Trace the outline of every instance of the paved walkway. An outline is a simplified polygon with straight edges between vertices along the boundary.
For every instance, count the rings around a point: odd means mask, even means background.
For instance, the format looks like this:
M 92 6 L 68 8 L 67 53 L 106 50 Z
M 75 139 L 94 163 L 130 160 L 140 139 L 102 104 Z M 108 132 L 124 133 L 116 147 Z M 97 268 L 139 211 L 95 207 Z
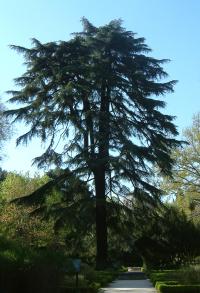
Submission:
M 135 270 L 133 269 L 134 270 L 128 269 L 130 270 L 126 273 L 121 274 L 118 279 L 114 281 L 106 288 L 103 288 L 99 291 L 102 293 L 129 293 L 156 293 L 156 289 L 154 288 L 150 282 L 146 277 L 144 273 L 135 268 Z

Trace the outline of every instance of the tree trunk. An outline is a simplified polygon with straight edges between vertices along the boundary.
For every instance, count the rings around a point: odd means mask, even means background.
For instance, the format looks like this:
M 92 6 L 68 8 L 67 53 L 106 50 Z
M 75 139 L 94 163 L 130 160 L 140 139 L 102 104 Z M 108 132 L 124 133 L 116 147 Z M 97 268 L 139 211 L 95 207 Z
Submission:
M 96 201 L 96 268 L 98 269 L 102 269 L 106 267 L 107 265 L 107 226 L 106 205 L 105 184 L 105 171 L 101 168 L 95 175 L 95 179 Z
M 99 140 L 99 153 L 98 153 L 96 170 L 94 173 L 95 180 L 96 202 L 96 265 L 97 269 L 102 269 L 107 267 L 107 246 L 108 248 L 107 239 L 107 225 L 106 202 L 106 171 L 108 168 L 109 146 L 109 96 L 110 92 L 106 87 L 105 81 L 103 81 L 101 91 L 101 102 L 99 120 L 99 132 L 98 136 Z

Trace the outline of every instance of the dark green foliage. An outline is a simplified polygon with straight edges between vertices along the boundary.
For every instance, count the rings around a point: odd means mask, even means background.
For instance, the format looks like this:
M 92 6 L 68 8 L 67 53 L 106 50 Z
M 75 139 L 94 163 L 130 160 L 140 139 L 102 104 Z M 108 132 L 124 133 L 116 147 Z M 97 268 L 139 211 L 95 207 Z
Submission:
M 66 259 L 62 253 L 51 250 L 45 250 L 33 249 L 15 241 L 11 241 L 1 237 L 0 240 L 0 290 L 3 292 L 14 293 L 32 293 L 39 292 L 37 293 L 50 292 L 54 293 L 58 291 L 60 282 L 63 277 L 63 272 L 62 270 L 65 265 Z
M 150 171 L 145 162 L 153 163 L 157 162 L 163 172 L 168 173 L 172 162 L 169 155 L 170 148 L 179 142 L 168 137 L 169 133 L 176 136 L 177 132 L 172 122 L 173 117 L 161 113 L 157 109 L 165 106 L 165 102 L 149 97 L 153 95 L 160 95 L 173 91 L 174 81 L 163 83 L 159 83 L 155 80 L 167 76 L 161 66 L 167 60 L 159 60 L 143 55 L 150 50 L 142 38 L 136 38 L 134 34 L 125 30 L 119 21 L 113 21 L 108 25 L 90 31 L 90 27 L 81 34 L 76 34 L 74 38 L 67 42 L 41 44 L 38 40 L 33 39 L 33 48 L 29 49 L 13 46 L 12 47 L 24 55 L 27 62 L 27 71 L 23 76 L 16 79 L 16 83 L 23 88 L 19 91 L 11 91 L 12 97 L 10 101 L 16 103 L 24 104 L 26 107 L 7 111 L 6 114 L 14 116 L 16 120 L 24 120 L 30 127 L 30 131 L 19 138 L 17 143 L 27 143 L 33 136 L 39 136 L 44 141 L 51 139 L 50 144 L 46 151 L 42 156 L 35 159 L 39 166 L 53 161 L 57 164 L 63 162 L 76 166 L 77 173 L 94 171 L 94 167 L 107 163 L 106 170 L 109 176 L 109 170 L 113 171 L 112 181 L 113 191 L 117 186 L 117 181 L 121 178 L 129 178 L 134 186 L 142 187 L 149 192 L 156 192 L 155 188 L 142 180 L 144 175 L 148 176 Z M 59 153 L 54 152 L 54 143 L 59 138 L 65 142 L 64 152 Z M 114 152 L 108 158 L 106 154 L 100 154 L 100 150 L 103 146 Z M 60 124 L 63 128 L 59 137 L 59 132 L 55 135 Z M 100 124 L 102 119 L 104 124 L 108 123 L 108 130 Z M 145 145 L 138 144 L 134 137 Z M 68 153 L 72 151 L 74 152 L 72 158 Z M 73 129 L 77 131 L 73 136 Z M 67 143 L 70 135 L 70 144 Z
M 110 270 L 101 271 L 97 271 L 90 267 L 85 264 L 84 264 L 79 275 L 78 289 L 76 290 L 79 292 L 97 292 L 99 288 L 105 287 L 111 282 L 118 277 L 119 273 L 119 271 L 110 269 Z M 74 292 L 75 288 L 75 279 L 72 279 L 72 275 L 69 280 L 69 276 L 66 276 L 62 285 L 61 284 L 61 288 L 64 290 L 60 292 Z
M 192 260 L 199 255 L 200 251 L 200 231 L 199 227 L 196 227 L 192 221 L 189 221 L 184 213 L 173 207 L 167 207 L 162 210 L 156 215 L 152 218 L 151 222 L 144 227 L 144 232 L 141 236 L 136 242 L 136 246 L 143 258 L 145 266 L 148 268 L 166 268 L 177 267 Z
M 107 221 L 108 227 L 109 259 L 110 263 L 114 266 L 124 265 L 129 266 L 133 266 L 142 265 L 141 257 L 139 256 L 135 246 L 135 241 L 141 237 L 141 230 L 143 231 L 144 226 L 151 220 L 155 211 L 153 207 L 151 209 L 147 209 L 137 202 L 137 200 L 130 200 L 131 196 L 128 200 L 120 202 L 116 200 L 108 201 L 107 206 L 107 215 L 108 213 Z M 144 220 L 144 213 L 146 216 Z
M 150 279 L 154 286 L 155 286 L 157 282 L 161 282 L 167 284 L 174 282 L 179 283 L 179 277 L 177 281 L 178 270 L 163 270 L 165 271 L 160 271 L 158 272 L 154 271 L 149 274 Z
M 12 202 L 19 204 L 33 205 L 35 207 L 31 214 L 33 218 L 36 214 L 42 216 L 44 220 L 51 219 L 54 221 L 54 229 L 57 236 L 64 240 L 66 250 L 69 256 L 82 258 L 86 261 L 91 261 L 92 256 L 94 259 L 94 233 L 95 211 L 95 204 L 94 199 L 85 182 L 84 182 L 67 169 L 66 170 L 58 169 L 47 173 L 50 178 L 48 182 L 29 195 L 17 199 Z
M 173 285 L 160 283 L 156 288 L 158 289 L 160 293 L 200 293 L 200 285 Z
M 61 250 L 57 251 L 54 249 L 44 248 L 46 247 L 36 249 L 19 242 L 9 240 L 0 236 L 0 289 L 2 292 L 15 293 L 40 293 L 49 292 L 47 293 L 75 292 L 75 281 L 74 276 L 75 272 L 72 263 L 72 259 L 69 259 Z M 81 279 L 79 282 L 80 287 L 78 292 L 97 292 L 97 289 L 106 285 L 118 276 L 119 272 L 114 270 L 104 271 L 97 271 L 85 264 L 82 264 L 79 276 Z
M 186 267 L 186 268 L 178 270 L 174 270 L 154 271 L 149 273 L 149 276 L 151 281 L 159 292 L 184 292 L 188 293 L 193 292 L 200 292 L 199 273 L 199 269 L 196 269 L 196 276 L 198 276 L 199 277 L 195 279 L 193 278 L 187 278 L 187 275 L 191 272 L 195 273 L 195 268 L 191 267 Z
M 2 159 L 2 155 L 3 151 L 2 151 L 5 141 L 6 141 L 11 137 L 12 131 L 11 126 L 8 119 L 3 115 L 3 113 L 5 110 L 5 109 L 4 105 L 3 105 L 0 100 L 0 162 Z
M 78 195 L 84 197 L 84 195 L 88 197 L 90 196 L 90 194 L 87 187 L 85 183 L 83 182 L 78 178 L 68 169 L 56 169 L 58 170 L 50 171 L 46 174 L 49 176 L 50 180 L 46 183 L 30 194 L 27 195 L 22 197 L 12 201 L 18 203 L 23 203 L 29 205 L 33 204 L 38 205 L 42 205 L 46 203 L 46 200 L 51 193 L 54 189 L 59 192 L 60 192 L 60 198 L 66 201 L 70 201 L 76 199 L 73 197 L 78 197 Z
M 7 171 L 2 169 L 1 167 L 0 169 L 0 182 L 5 180 L 6 177 L 8 173 Z
M 93 273 L 91 274 L 85 274 L 85 278 L 91 283 L 98 283 L 99 285 L 99 287 L 104 287 L 109 283 L 111 282 L 118 277 L 119 273 L 116 269 L 116 271 L 112 270 L 108 271 L 108 270 L 106 271 L 93 271 Z
M 28 132 L 18 138 L 17 144 L 23 143 L 27 144 L 33 137 L 40 137 L 43 142 L 48 143 L 46 150 L 40 157 L 35 158 L 35 163 L 40 167 L 51 164 L 70 168 L 76 174 L 87 180 L 93 180 L 92 191 L 96 199 L 96 222 L 97 262 L 99 267 L 105 266 L 107 259 L 107 222 L 106 199 L 118 195 L 124 196 L 132 190 L 132 195 L 142 200 L 150 200 L 156 202 L 160 191 L 151 183 L 152 166 L 156 164 L 164 174 L 170 175 L 170 170 L 173 162 L 170 156 L 171 148 L 179 145 L 178 141 L 173 138 L 177 133 L 172 116 L 163 114 L 158 110 L 165 107 L 165 103 L 159 100 L 159 96 L 172 92 L 175 81 L 162 82 L 161 79 L 167 77 L 167 73 L 163 70 L 162 65 L 168 60 L 159 60 L 146 56 L 150 50 L 146 44 L 144 38 L 137 38 L 135 34 L 123 28 L 120 20 L 115 20 L 104 26 L 98 28 L 93 26 L 88 20 L 83 19 L 83 32 L 75 34 L 70 41 L 52 42 L 44 44 L 33 38 L 33 47 L 29 49 L 13 45 L 12 48 L 23 54 L 26 60 L 27 70 L 22 76 L 16 79 L 16 83 L 22 88 L 17 91 L 10 91 L 12 97 L 9 102 L 19 103 L 20 107 L 14 110 L 6 111 L 6 115 L 14 117 L 14 121 L 25 121 L 26 125 L 30 127 Z M 60 142 L 60 151 L 55 150 Z

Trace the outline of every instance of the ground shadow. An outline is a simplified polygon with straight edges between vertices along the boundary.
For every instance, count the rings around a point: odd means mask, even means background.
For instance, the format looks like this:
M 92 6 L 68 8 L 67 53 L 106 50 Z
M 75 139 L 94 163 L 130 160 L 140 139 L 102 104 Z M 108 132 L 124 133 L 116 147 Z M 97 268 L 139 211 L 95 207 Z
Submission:
M 152 292 L 156 292 L 152 285 L 143 272 L 128 272 L 120 275 L 118 279 L 110 284 L 109 285 L 108 287 L 103 289 L 101 292 L 107 292 L 111 293 L 120 292 L 135 292 L 133 291 L 142 292 L 148 292 L 148 293 Z

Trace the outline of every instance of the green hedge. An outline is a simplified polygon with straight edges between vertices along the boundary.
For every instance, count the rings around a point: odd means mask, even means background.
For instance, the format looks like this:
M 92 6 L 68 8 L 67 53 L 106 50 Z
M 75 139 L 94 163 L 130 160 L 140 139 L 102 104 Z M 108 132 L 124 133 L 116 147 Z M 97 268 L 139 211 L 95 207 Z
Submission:
M 63 253 L 57 252 L 52 249 L 37 249 L 21 243 L 16 241 L 12 241 L 0 235 L 0 292 L 13 293 L 44 293 L 42 292 L 54 293 L 59 292 L 59 288 L 61 281 L 64 277 L 64 273 L 62 269 L 66 261 L 65 257 Z
M 96 275 L 93 281 L 96 283 L 99 283 L 101 286 L 102 287 L 113 281 L 113 279 L 118 278 L 116 277 L 120 274 L 118 272 L 108 271 L 98 271 L 97 270 Z
M 165 270 L 163 271 L 154 271 L 148 272 L 148 275 L 151 281 L 156 288 L 160 293 L 200 293 L 200 284 L 198 280 L 196 280 L 196 282 L 187 279 L 185 275 L 182 274 L 185 273 L 181 270 Z
M 172 271 L 158 272 L 154 272 L 149 274 L 149 277 L 154 286 L 156 285 L 156 282 L 163 282 L 167 283 L 164 281 L 177 281 L 177 271 L 171 270 Z M 175 275 L 176 273 L 176 277 Z
M 163 282 L 156 282 L 155 287 L 157 289 L 161 288 L 160 287 L 160 285 L 164 285 L 162 284 L 169 285 L 179 285 L 178 281 L 167 281 Z
M 61 284 L 61 288 L 62 288 L 61 292 L 77 292 L 86 292 L 90 293 L 97 292 L 99 288 L 106 287 L 108 283 L 112 282 L 115 278 L 116 279 L 119 274 L 119 271 L 108 270 L 106 271 L 96 271 L 90 267 L 86 267 L 88 268 L 86 269 L 80 273 L 79 278 L 78 287 L 76 290 L 75 285 L 75 281 L 72 275 L 70 279 L 68 275 L 65 276 L 64 280 Z
M 111 282 L 118 277 L 119 273 L 119 271 L 110 270 L 104 271 L 95 271 L 94 269 L 88 268 L 87 271 L 83 272 L 84 277 L 87 281 L 90 287 L 95 288 L 95 289 L 98 288 L 106 286 L 107 284 Z
M 160 282 L 159 284 L 156 284 L 156 288 L 161 292 L 159 293 L 200 293 L 200 285 L 172 285 Z

